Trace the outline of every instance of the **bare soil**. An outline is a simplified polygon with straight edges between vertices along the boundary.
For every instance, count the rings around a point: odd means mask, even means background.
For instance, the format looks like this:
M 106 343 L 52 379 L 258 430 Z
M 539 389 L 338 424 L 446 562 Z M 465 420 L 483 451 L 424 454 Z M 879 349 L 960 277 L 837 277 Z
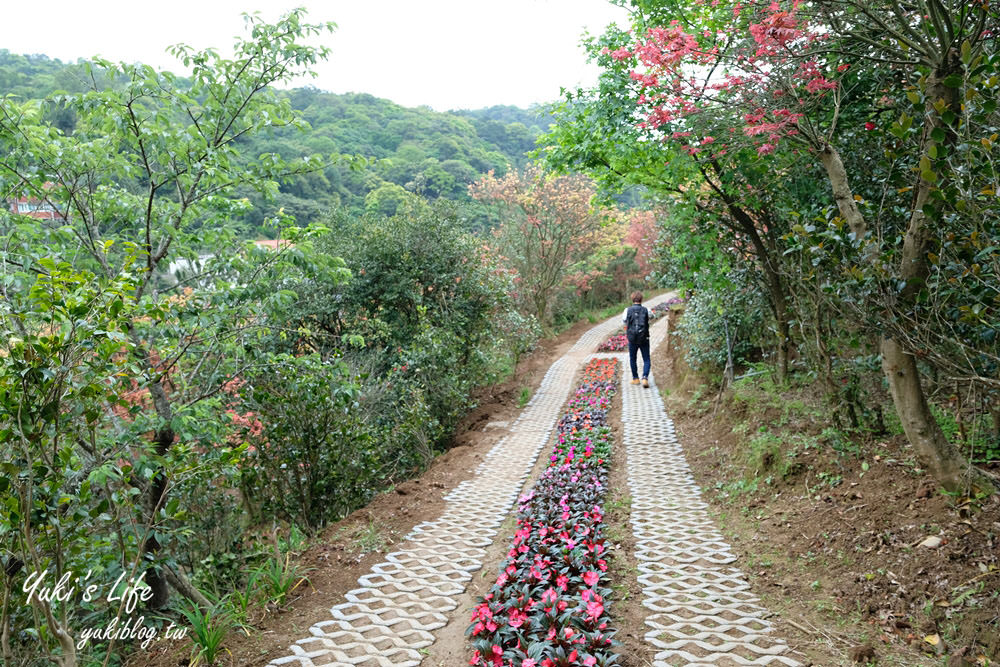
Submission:
M 520 411 L 518 403 L 522 389 L 526 387 L 534 393 L 551 364 L 564 354 L 594 323 L 580 321 L 557 336 L 541 340 L 535 350 L 520 361 L 512 378 L 502 384 L 481 389 L 476 398 L 477 405 L 457 427 L 451 448 L 438 456 L 424 473 L 380 494 L 368 505 L 326 528 L 297 559 L 299 565 L 308 569 L 308 583 L 299 587 L 283 607 L 257 608 L 251 616 L 251 629 L 231 632 L 223 644 L 226 650 L 216 664 L 226 667 L 260 666 L 279 656 L 287 654 L 289 645 L 308 635 L 310 625 L 328 616 L 331 607 L 344 601 L 344 594 L 357 587 L 357 580 L 384 557 L 418 523 L 436 518 L 445 509 L 444 497 L 461 482 L 470 478 L 485 455 L 507 431 L 502 422 L 511 423 Z M 136 652 L 125 664 L 129 667 L 172 667 L 189 664 L 192 646 L 189 640 L 155 642 L 148 650 Z M 492 582 L 492 562 L 487 560 L 483 578 L 477 577 L 474 582 Z M 465 664 L 465 660 L 439 664 Z M 469 590 L 469 599 L 477 592 Z
M 667 406 L 696 477 L 720 527 L 741 557 L 739 564 L 768 609 L 781 615 L 777 631 L 816 665 L 997 665 L 1000 650 L 1000 497 L 977 500 L 946 496 L 926 473 L 920 470 L 903 436 L 889 436 L 846 445 L 847 452 L 837 453 L 823 435 L 827 425 L 821 396 L 810 386 L 792 386 L 775 397 L 739 401 L 708 386 L 687 368 L 676 340 L 656 357 L 668 363 Z M 755 450 L 748 444 L 762 432 L 773 434 L 780 447 L 772 451 Z M 811 440 L 821 446 L 791 447 Z

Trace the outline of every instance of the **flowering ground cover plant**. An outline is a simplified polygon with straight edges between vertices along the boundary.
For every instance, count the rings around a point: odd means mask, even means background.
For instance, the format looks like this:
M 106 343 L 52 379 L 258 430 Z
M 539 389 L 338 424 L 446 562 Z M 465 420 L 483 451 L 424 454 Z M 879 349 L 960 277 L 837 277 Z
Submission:
M 683 305 L 686 303 L 686 299 L 679 297 L 672 297 L 659 303 L 652 308 L 652 313 L 656 315 L 669 310 L 674 306 Z
M 612 352 L 621 351 L 627 348 L 628 343 L 627 338 L 624 334 L 617 334 L 611 336 L 597 347 L 599 352 L 604 352 L 608 351 Z
M 606 418 L 615 389 L 618 361 L 613 359 L 594 359 L 585 367 L 583 381 L 568 403 L 567 410 L 558 423 L 556 441 L 549 463 L 532 490 L 519 499 L 516 534 L 493 588 L 476 605 L 467 633 L 475 650 L 468 664 L 476 666 L 521 667 L 602 667 L 616 663 L 617 656 L 611 654 L 613 631 L 608 629 L 606 573 L 605 548 L 602 502 L 606 490 L 612 434 Z

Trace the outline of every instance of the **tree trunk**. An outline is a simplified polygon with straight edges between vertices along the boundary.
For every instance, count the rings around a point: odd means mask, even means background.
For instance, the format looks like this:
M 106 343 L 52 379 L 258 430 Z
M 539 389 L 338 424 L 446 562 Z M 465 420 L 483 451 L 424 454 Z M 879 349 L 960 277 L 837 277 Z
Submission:
M 944 487 L 951 491 L 962 489 L 968 482 L 987 489 L 989 482 L 981 473 L 977 474 L 970 464 L 948 440 L 930 411 L 919 375 L 915 357 L 907 351 L 891 336 L 883 335 L 880 343 L 883 371 L 887 379 L 894 405 L 908 440 L 921 462 Z M 896 304 L 905 308 L 919 291 L 927 274 L 927 248 L 928 232 L 923 207 L 929 197 L 933 184 L 920 177 L 915 192 L 909 225 L 904 240 L 898 276 L 905 284 Z M 843 163 L 837 150 L 828 143 L 819 153 L 820 160 L 826 170 L 840 214 L 848 224 L 858 243 L 866 234 L 866 222 L 856 204 Z M 957 90 L 945 87 L 940 82 L 945 76 L 940 76 L 929 84 L 927 92 L 928 106 L 926 123 L 921 143 L 921 153 L 925 154 L 934 128 L 942 125 L 939 115 L 930 105 L 941 98 L 957 110 Z
M 758 233 L 753 220 L 746 212 L 730 203 L 729 209 L 750 239 L 755 251 L 760 268 L 764 275 L 770 305 L 776 322 L 778 375 L 781 382 L 785 381 L 788 375 L 790 351 L 790 323 L 791 317 L 784 283 L 773 256 Z
M 991 487 L 988 478 L 974 469 L 968 461 L 947 438 L 930 411 L 923 389 L 914 355 L 906 350 L 892 336 L 884 336 L 881 345 L 884 370 L 897 412 L 907 437 L 922 462 L 948 491 L 962 490 L 969 486 L 977 486 L 984 490 Z M 897 309 L 908 310 L 923 287 L 928 273 L 927 246 L 930 234 L 924 208 L 935 185 L 920 175 L 916 184 L 909 224 L 904 238 L 898 277 L 904 284 L 895 304 Z M 926 155 L 932 140 L 931 131 L 940 127 L 950 134 L 950 128 L 944 125 L 938 112 L 931 105 L 940 100 L 958 114 L 959 110 L 958 89 L 946 87 L 941 82 L 950 72 L 936 72 L 928 83 L 926 122 L 921 141 L 921 154 Z
M 212 604 L 187 578 L 180 570 L 175 571 L 168 566 L 164 566 L 163 570 L 166 579 L 173 588 L 186 598 L 196 603 L 201 609 L 206 610 L 212 608 Z
M 866 231 L 866 223 L 857 205 L 847 175 L 846 170 L 838 152 L 832 145 L 826 144 L 819 154 L 820 160 L 826 170 L 833 192 L 834 198 L 841 216 L 848 224 L 855 237 L 855 242 L 859 242 L 864 238 Z
M 764 275 L 770 305 L 776 322 L 777 346 L 777 361 L 779 380 L 784 382 L 788 374 L 790 351 L 790 322 L 791 318 L 787 295 L 777 261 L 758 232 L 755 219 L 745 210 L 718 184 L 711 178 L 703 166 L 701 171 L 709 185 L 723 201 L 736 224 L 734 228 L 747 235 L 753 246 L 757 261 Z M 712 161 L 711 168 L 721 180 L 723 171 L 716 161 Z
M 171 424 L 173 416 L 170 400 L 161 379 L 151 383 L 149 389 L 155 411 L 163 424 L 154 434 L 155 451 L 158 456 L 164 456 L 172 445 L 175 436 Z M 166 501 L 167 479 L 164 471 L 158 470 L 152 478 L 146 500 L 150 526 L 155 526 L 157 514 Z M 163 608 L 169 600 L 169 591 L 167 581 L 154 565 L 149 565 L 143 579 L 153 592 L 147 606 L 153 609 Z M 133 330 L 128 331 L 134 343 L 133 352 L 151 378 L 156 374 L 149 351 Z M 151 534 L 142 545 L 142 557 L 146 560 L 151 560 L 162 545 Z
M 956 491 L 962 488 L 970 466 L 946 437 L 931 413 L 922 388 L 914 356 L 908 353 L 892 338 L 884 338 L 881 343 L 882 363 L 896 410 L 907 438 L 921 462 L 948 491 Z

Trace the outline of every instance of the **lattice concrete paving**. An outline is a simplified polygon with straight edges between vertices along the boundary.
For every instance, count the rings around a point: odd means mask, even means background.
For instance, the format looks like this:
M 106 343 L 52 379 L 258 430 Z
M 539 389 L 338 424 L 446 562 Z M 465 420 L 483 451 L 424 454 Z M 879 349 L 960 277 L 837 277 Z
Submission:
M 419 652 L 434 643 L 434 631 L 444 626 L 475 571 L 482 567 L 486 549 L 496 537 L 501 523 L 508 516 L 540 452 L 550 438 L 571 389 L 574 376 L 596 346 L 621 326 L 620 314 L 590 329 L 548 370 L 540 386 L 519 417 L 510 426 L 510 433 L 495 445 L 476 469 L 474 478 L 461 483 L 445 497 L 446 507 L 440 518 L 419 524 L 407 535 L 400 551 L 391 554 L 358 581 L 359 587 L 346 594 L 346 601 L 331 608 L 330 617 L 311 626 L 309 635 L 290 646 L 290 654 L 271 661 L 270 665 L 297 665 L 305 667 L 362 665 L 384 667 L 418 666 L 424 656 Z M 651 300 L 651 306 L 667 295 Z
M 642 604 L 649 610 L 645 640 L 655 648 L 654 667 L 697 666 L 727 667 L 741 665 L 801 665 L 787 654 L 790 648 L 781 640 L 770 635 L 773 626 L 766 620 L 767 614 L 739 569 L 731 566 L 736 557 L 707 514 L 706 508 L 655 385 L 655 363 L 650 377 L 651 389 L 626 384 L 622 392 L 624 433 L 629 491 L 631 498 L 631 524 L 636 540 L 636 555 L 643 594 Z M 664 317 L 651 328 L 651 348 L 655 348 L 667 334 L 668 323 Z

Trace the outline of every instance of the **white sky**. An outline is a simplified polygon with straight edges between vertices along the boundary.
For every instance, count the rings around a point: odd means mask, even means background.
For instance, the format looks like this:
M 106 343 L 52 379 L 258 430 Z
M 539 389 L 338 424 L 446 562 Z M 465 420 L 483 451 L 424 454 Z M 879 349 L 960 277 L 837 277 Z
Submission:
M 317 67 L 318 78 L 304 82 L 332 92 L 366 92 L 410 107 L 424 105 L 440 110 L 510 104 L 525 107 L 558 99 L 560 86 L 569 88 L 596 82 L 596 67 L 586 65 L 580 40 L 585 30 L 599 35 L 610 22 L 626 23 L 626 12 L 604 0 L 169 0 L 155 3 L 131 0 L 21 0 L 4 2 L 1 47 L 22 54 L 41 53 L 67 62 L 98 55 L 112 60 L 139 61 L 181 73 L 181 67 L 164 51 L 170 45 L 182 42 L 198 48 L 217 47 L 224 54 L 244 24 L 240 13 L 260 10 L 263 19 L 273 20 L 290 7 L 305 6 L 311 22 L 335 21 L 339 29 L 322 40 L 333 49 L 329 60 Z

